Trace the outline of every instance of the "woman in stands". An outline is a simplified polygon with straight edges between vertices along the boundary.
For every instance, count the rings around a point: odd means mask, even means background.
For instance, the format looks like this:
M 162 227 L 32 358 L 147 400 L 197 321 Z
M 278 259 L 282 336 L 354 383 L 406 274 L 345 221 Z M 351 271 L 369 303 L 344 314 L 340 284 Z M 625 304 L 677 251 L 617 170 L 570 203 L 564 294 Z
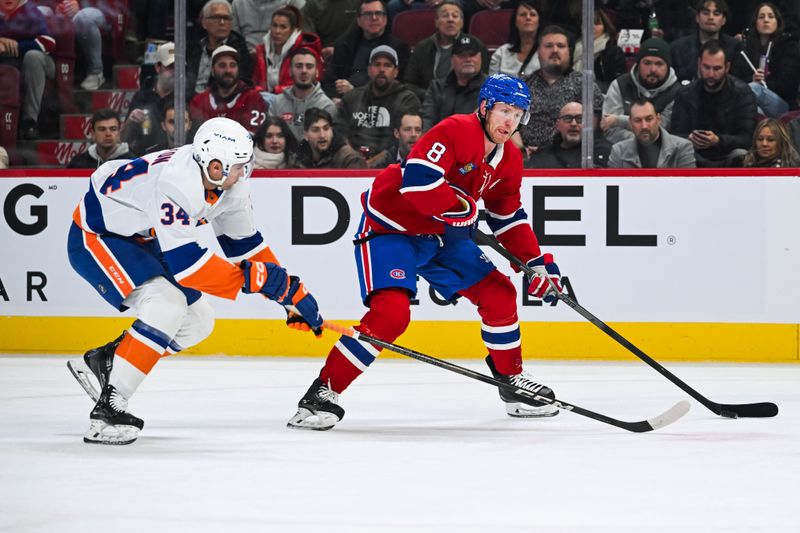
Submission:
M 298 144 L 286 122 L 279 117 L 268 115 L 255 133 L 254 140 L 254 169 L 279 169 L 292 167 L 297 149 Z
M 543 8 L 537 0 L 521 0 L 510 20 L 509 27 L 509 42 L 499 47 L 490 58 L 489 74 L 501 73 L 525 79 L 540 67 L 537 53 L 538 35 L 539 28 L 545 25 L 543 19 L 544 13 Z
M 800 167 L 800 156 L 794 147 L 786 127 L 780 120 L 772 118 L 765 118 L 756 127 L 751 148 L 744 157 L 742 165 L 746 167 Z
M 299 9 L 291 5 L 286 5 L 275 11 L 272 16 L 270 31 L 263 37 L 263 43 L 258 45 L 255 50 L 255 67 L 253 73 L 253 82 L 259 89 L 268 93 L 279 94 L 286 88 L 292 85 L 290 55 L 294 49 L 304 47 L 312 50 L 318 59 L 318 81 L 322 79 L 323 74 L 321 54 L 321 41 L 315 33 L 301 31 L 302 21 L 302 15 Z
M 740 55 L 733 59 L 731 73 L 741 79 L 747 81 L 754 93 L 761 113 L 769 117 L 777 118 L 791 109 L 797 109 L 797 93 L 800 82 L 800 49 L 796 36 L 785 30 L 784 18 L 779 9 L 772 2 L 761 2 L 756 9 L 750 25 L 745 31 L 744 50 L 749 61 Z M 762 55 L 766 61 L 763 69 L 760 61 Z
M 604 93 L 615 79 L 627 72 L 625 54 L 617 44 L 617 31 L 609 17 L 603 9 L 596 9 L 594 15 L 594 72 L 596 81 Z M 583 49 L 582 39 L 577 39 L 573 54 L 573 70 L 581 71 L 583 67 L 582 59 Z

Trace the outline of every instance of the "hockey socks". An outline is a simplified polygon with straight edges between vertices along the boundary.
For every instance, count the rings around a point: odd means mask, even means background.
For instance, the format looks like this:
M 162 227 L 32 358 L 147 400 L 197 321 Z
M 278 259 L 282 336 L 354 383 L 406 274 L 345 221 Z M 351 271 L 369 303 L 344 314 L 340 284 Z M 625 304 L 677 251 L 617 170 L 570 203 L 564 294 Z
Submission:
M 407 292 L 403 289 L 382 289 L 374 293 L 370 299 L 370 310 L 365 314 L 360 323 L 355 329 L 391 343 L 404 332 L 410 320 L 410 300 Z M 342 336 L 330 352 L 320 375 L 321 381 L 329 385 L 334 392 L 341 393 L 373 362 L 381 350 L 369 344 L 348 337 Z

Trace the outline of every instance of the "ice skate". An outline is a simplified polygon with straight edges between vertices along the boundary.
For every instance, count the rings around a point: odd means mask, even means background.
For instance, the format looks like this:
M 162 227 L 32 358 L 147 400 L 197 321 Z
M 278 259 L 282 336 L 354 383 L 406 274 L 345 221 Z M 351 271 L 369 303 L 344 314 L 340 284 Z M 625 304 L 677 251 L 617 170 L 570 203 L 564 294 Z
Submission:
M 554 405 L 537 402 L 540 406 L 535 406 L 517 401 L 521 396 L 503 389 L 498 389 L 501 399 L 505 402 L 507 415 L 517 418 L 536 418 L 551 417 L 557 415 L 559 411 Z M 555 399 L 555 394 L 549 387 L 535 382 L 530 374 L 524 371 L 515 375 L 502 375 L 496 369 L 491 356 L 487 356 L 486 361 L 495 379 L 548 398 Z
M 126 333 L 123 332 L 118 338 L 100 347 L 91 349 L 86 352 L 82 358 L 69 360 L 67 363 L 68 368 L 78 382 L 95 403 L 99 399 L 100 393 L 108 382 L 108 379 L 112 369 L 114 353 Z M 94 375 L 94 380 L 90 377 Z M 95 381 L 100 384 L 96 385 Z
M 123 445 L 133 443 L 138 437 L 139 432 L 143 427 L 144 421 L 127 412 L 127 400 L 112 385 L 106 384 L 94 408 L 90 414 L 90 427 L 84 435 L 84 442 L 89 443 L 113 445 Z
M 324 430 L 330 429 L 344 417 L 344 409 L 338 405 L 338 394 L 331 389 L 317 377 L 298 405 L 298 412 L 287 422 L 287 427 L 301 429 Z

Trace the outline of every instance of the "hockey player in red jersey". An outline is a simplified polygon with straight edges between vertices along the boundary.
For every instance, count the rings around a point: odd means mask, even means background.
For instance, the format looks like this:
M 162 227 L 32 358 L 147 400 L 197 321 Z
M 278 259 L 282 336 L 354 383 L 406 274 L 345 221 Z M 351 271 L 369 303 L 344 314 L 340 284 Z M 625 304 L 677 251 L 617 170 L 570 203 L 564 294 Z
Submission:
M 521 204 L 522 155 L 510 140 L 519 125 L 527 121 L 531 93 L 521 80 L 497 73 L 486 80 L 481 89 L 476 114 L 454 115 L 436 125 L 418 141 L 404 163 L 391 166 L 377 175 L 371 188 L 362 195 L 363 214 L 356 240 L 355 253 L 363 302 L 370 308 L 354 329 L 391 343 L 402 334 L 410 322 L 410 300 L 416 293 L 416 275 L 423 277 L 446 301 L 464 297 L 475 305 L 481 318 L 481 335 L 489 354 L 486 361 L 494 377 L 554 399 L 552 390 L 535 382 L 528 373 L 523 372 L 516 291 L 511 281 L 491 263 L 469 237 L 478 219 L 477 200 L 483 200 L 487 223 L 503 245 L 533 268 L 535 274 L 528 285 L 530 295 L 552 302 L 560 288 L 560 273 L 550 254 L 543 254 Z M 298 412 L 287 422 L 289 427 L 323 430 L 332 428 L 345 414 L 337 398 L 377 357 L 379 348 L 343 335 L 331 350 L 319 376 L 298 404 Z M 550 404 L 533 407 L 520 403 L 513 393 L 499 392 L 510 417 L 554 416 L 558 410 Z
M 107 444 L 129 444 L 137 438 L 144 422 L 127 411 L 127 402 L 160 358 L 197 344 L 212 332 L 215 315 L 204 293 L 233 300 L 240 292 L 258 293 L 286 308 L 288 326 L 321 334 L 322 321 L 317 304 L 297 276 L 289 276 L 256 229 L 250 193 L 249 175 L 252 169 L 253 141 L 246 129 L 227 118 L 214 118 L 201 125 L 192 145 L 148 154 L 138 159 L 106 162 L 91 176 L 89 189 L 75 211 L 68 239 L 68 252 L 71 265 L 107 302 L 120 311 L 133 310 L 137 318 L 119 339 L 68 362 L 69 369 L 96 403 L 90 414 L 90 427 L 83 438 L 85 442 Z M 209 223 L 226 258 L 221 257 L 200 244 L 198 227 Z

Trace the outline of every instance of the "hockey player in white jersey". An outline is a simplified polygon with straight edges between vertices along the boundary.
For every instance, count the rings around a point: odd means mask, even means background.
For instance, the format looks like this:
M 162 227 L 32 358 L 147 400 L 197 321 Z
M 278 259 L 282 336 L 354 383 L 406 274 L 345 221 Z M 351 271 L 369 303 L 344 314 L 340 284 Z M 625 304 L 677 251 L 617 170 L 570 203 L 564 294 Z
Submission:
M 138 159 L 107 162 L 91 175 L 89 189 L 74 213 L 68 239 L 68 252 L 72 267 L 109 303 L 121 311 L 133 309 L 137 318 L 119 339 L 68 363 L 69 369 L 96 403 L 90 415 L 90 426 L 83 439 L 86 443 L 129 444 L 137 439 L 144 422 L 127 411 L 127 402 L 159 359 L 194 345 L 208 336 L 213 329 L 214 313 L 203 293 L 235 300 L 239 292 L 259 293 L 287 308 L 287 325 L 321 335 L 322 321 L 317 303 L 297 277 L 288 275 L 255 227 L 249 183 L 253 157 L 253 140 L 244 127 L 227 118 L 213 118 L 201 126 L 192 145 L 148 154 Z M 197 226 L 210 223 L 226 258 L 222 258 L 200 244 Z M 99 387 L 92 385 L 96 377 Z

